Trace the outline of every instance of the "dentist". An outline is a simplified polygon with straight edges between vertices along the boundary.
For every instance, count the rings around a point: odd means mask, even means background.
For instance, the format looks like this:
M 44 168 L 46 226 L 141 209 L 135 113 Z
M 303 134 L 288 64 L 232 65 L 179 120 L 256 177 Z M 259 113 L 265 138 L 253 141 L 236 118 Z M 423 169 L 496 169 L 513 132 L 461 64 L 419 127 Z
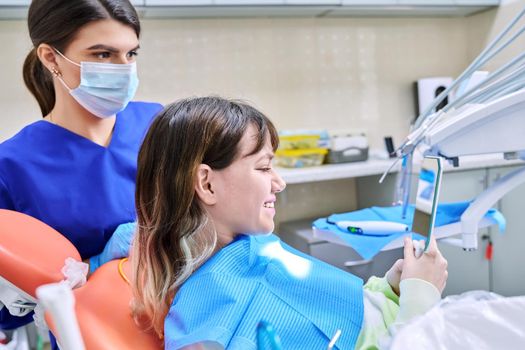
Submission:
M 108 260 L 126 256 L 135 225 L 129 223 L 135 221 L 134 196 L 138 149 L 153 117 L 162 107 L 157 104 L 132 101 L 138 86 L 136 57 L 139 46 L 140 23 L 135 10 L 128 0 L 33 0 L 28 15 L 28 27 L 33 46 L 24 63 L 23 74 L 25 84 L 39 104 L 43 118 L 23 128 L 15 136 L 0 144 L 0 208 L 25 213 L 42 221 L 56 229 L 74 244 L 85 261 L 89 261 L 91 271 Z M 31 321 L 30 314 L 23 317 L 13 317 L 5 307 L 0 312 L 0 329 L 13 329 Z

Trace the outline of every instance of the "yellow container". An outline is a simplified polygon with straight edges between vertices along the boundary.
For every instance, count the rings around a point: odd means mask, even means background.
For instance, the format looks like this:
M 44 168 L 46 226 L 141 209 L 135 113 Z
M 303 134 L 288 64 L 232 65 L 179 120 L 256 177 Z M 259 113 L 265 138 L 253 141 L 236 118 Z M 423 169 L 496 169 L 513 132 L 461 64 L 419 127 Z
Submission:
M 275 162 L 277 166 L 291 168 L 299 168 L 313 166 L 318 166 L 322 164 L 324 160 L 325 156 L 328 152 L 328 149 L 324 148 L 312 148 L 310 149 L 278 149 L 275 154 Z
M 298 134 L 299 135 L 280 135 L 279 137 L 280 143 L 279 148 L 285 150 L 307 149 L 311 149 L 318 148 L 318 143 L 321 135 L 310 134 L 306 134 L 302 135 Z

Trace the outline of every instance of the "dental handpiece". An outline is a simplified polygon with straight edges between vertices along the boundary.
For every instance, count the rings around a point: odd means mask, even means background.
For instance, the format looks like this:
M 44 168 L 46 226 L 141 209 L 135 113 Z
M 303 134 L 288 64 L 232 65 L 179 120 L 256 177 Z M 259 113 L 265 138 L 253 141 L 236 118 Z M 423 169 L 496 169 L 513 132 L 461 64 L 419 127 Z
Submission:
M 408 225 L 400 223 L 395 222 L 381 221 L 337 221 L 336 224 L 342 230 L 357 234 L 376 235 L 382 236 L 386 234 L 405 232 L 409 231 Z

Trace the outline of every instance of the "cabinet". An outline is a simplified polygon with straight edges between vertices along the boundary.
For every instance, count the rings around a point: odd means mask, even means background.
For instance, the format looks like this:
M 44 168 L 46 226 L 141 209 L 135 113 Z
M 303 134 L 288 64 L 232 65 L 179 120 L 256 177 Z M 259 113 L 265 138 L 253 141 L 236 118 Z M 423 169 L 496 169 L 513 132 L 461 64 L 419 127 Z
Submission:
M 398 3 L 404 5 L 423 5 L 427 6 L 432 5 L 430 6 L 447 5 L 454 5 L 458 2 L 455 0 L 435 0 L 431 1 L 419 0 L 398 0 Z
M 5 19 L 18 19 L 27 17 L 28 10 L 31 0 L 0 0 L 0 20 Z
M 213 0 L 144 0 L 146 6 L 190 6 L 209 5 L 213 5 Z
M 256 5 L 260 6 L 271 5 L 283 5 L 285 4 L 284 0 L 214 0 L 214 4 L 217 5 L 239 5 L 243 6 Z
M 284 0 L 285 4 L 288 5 L 339 5 L 341 4 L 341 0 Z
M 342 0 L 342 4 L 348 6 L 379 6 L 377 5 L 383 6 L 387 6 L 396 5 L 397 1 L 398 0 L 368 0 L 370 1 L 364 0 Z
M 194 1 L 188 0 L 145 0 L 145 6 L 142 12 L 142 17 L 147 18 L 190 18 L 253 17 L 317 17 L 327 12 L 332 8 L 340 5 L 340 0 L 198 0 Z
M 484 257 L 486 246 L 488 241 L 480 238 L 488 233 L 488 229 L 481 229 L 478 237 L 478 248 L 476 251 L 468 252 L 459 247 L 453 246 L 443 243 L 438 243 L 438 247 L 448 262 L 448 268 L 449 274 L 447 284 L 443 295 L 450 295 L 459 294 L 471 290 L 491 290 L 491 279 L 490 262 Z M 488 169 L 478 169 L 476 170 L 449 172 L 444 172 L 439 202 L 454 202 L 471 200 L 485 189 L 487 185 Z
M 490 233 L 494 246 L 494 251 L 492 266 L 492 283 L 494 292 L 506 296 L 525 295 L 525 227 L 524 223 L 525 211 L 525 184 L 523 184 L 506 195 L 498 202 L 498 208 L 506 218 L 507 226 L 505 233 L 501 234 L 497 232 Z M 488 179 L 490 184 L 506 174 L 518 168 L 519 167 L 502 167 L 490 169 Z
M 31 2 L 31 0 L 0 0 L 0 6 L 29 6 Z
M 500 4 L 500 0 L 456 0 L 456 4 L 461 5 L 482 5 L 493 6 L 497 6 Z
M 525 295 L 525 268 L 525 255 L 522 250 L 525 246 L 525 229 L 523 225 L 523 220 L 525 209 L 525 183 L 504 196 L 494 207 L 501 211 L 507 222 L 507 230 L 501 234 L 496 226 L 481 230 L 478 236 L 478 250 L 473 252 L 465 252 L 460 248 L 439 243 L 439 247 L 449 263 L 449 278 L 444 294 L 449 295 L 476 289 L 489 290 L 505 296 Z M 471 199 L 504 175 L 521 167 L 519 166 L 508 166 L 461 172 L 445 173 L 440 200 L 444 202 L 466 200 Z M 493 261 L 488 261 L 485 257 L 485 253 L 488 242 L 483 236 L 491 239 L 493 243 Z
M 468 16 L 500 4 L 500 0 L 400 0 L 342 0 L 342 6 L 331 11 L 324 15 L 328 17 L 340 17 L 360 15 L 361 16 L 386 16 L 390 17 L 401 16 L 442 16 L 446 17 L 461 16 Z
M 465 16 L 499 5 L 500 0 L 131 0 L 132 4 L 140 8 L 139 16 L 147 18 L 215 17 L 335 17 L 358 16 Z M 0 19 L 26 18 L 30 0 L 0 0 Z

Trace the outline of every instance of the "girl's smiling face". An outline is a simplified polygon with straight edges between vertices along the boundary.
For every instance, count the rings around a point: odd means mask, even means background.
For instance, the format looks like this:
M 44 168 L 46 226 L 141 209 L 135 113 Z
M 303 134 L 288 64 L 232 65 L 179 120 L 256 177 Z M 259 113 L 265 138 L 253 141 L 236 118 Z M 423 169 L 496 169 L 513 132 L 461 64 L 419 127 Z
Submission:
M 274 154 L 269 135 L 267 136 L 263 147 L 257 153 L 251 154 L 256 146 L 258 132 L 255 127 L 249 126 L 238 145 L 238 155 L 231 165 L 221 170 L 214 170 L 211 188 L 214 192 L 216 197 L 216 203 L 208 210 L 218 234 L 220 241 L 225 242 L 231 241 L 237 234 L 264 234 L 272 232 L 274 228 L 274 222 L 276 193 L 281 192 L 286 186 L 284 181 L 276 172 L 272 165 L 272 161 Z

